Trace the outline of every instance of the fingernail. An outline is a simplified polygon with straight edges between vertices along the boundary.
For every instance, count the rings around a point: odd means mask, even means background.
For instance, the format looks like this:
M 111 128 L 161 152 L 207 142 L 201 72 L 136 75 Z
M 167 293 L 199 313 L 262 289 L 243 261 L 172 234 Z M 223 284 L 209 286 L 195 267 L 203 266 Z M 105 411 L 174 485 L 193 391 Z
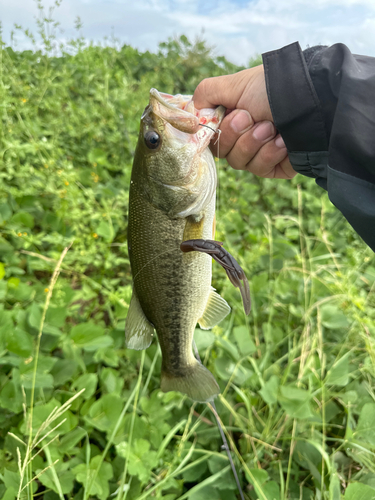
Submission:
M 274 136 L 275 131 L 273 123 L 269 121 L 265 121 L 257 126 L 254 131 L 253 135 L 257 140 L 262 141 L 269 139 Z
M 284 147 L 285 149 L 285 143 L 281 136 L 278 136 L 275 141 L 275 145 L 280 148 Z
M 230 124 L 232 129 L 237 133 L 241 133 L 247 129 L 251 126 L 253 122 L 250 113 L 244 110 L 241 110 L 234 116 Z

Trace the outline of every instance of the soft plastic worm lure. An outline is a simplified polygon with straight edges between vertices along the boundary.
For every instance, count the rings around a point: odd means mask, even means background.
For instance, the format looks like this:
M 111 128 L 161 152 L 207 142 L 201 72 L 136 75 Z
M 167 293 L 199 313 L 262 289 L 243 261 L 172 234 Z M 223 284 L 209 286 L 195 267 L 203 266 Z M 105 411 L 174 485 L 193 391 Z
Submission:
M 192 239 L 181 243 L 180 247 L 183 252 L 188 252 L 197 251 L 208 254 L 225 269 L 228 277 L 234 286 L 240 289 L 244 308 L 246 315 L 248 315 L 251 309 L 251 303 L 249 285 L 248 281 L 244 272 L 234 257 L 223 247 L 223 243 L 214 240 Z

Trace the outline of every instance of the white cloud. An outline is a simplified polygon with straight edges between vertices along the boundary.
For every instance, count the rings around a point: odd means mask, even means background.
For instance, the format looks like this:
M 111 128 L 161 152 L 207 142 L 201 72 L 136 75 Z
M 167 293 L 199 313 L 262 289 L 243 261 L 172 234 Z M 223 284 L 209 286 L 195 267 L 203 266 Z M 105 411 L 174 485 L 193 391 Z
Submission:
M 215 45 L 217 54 L 223 54 L 233 62 L 245 64 L 255 54 L 275 49 L 297 40 L 300 41 L 302 48 L 320 43 L 329 45 L 336 42 L 346 43 L 353 52 L 375 56 L 375 0 L 288 0 L 214 0 L 141 0 L 63 0 L 61 7 L 54 13 L 64 30 L 64 38 L 73 36 L 74 19 L 79 15 L 84 23 L 83 33 L 86 38 L 99 42 L 105 35 L 110 36 L 113 27 L 115 36 L 125 43 L 129 43 L 142 50 L 156 50 L 159 42 L 183 33 L 190 37 L 199 36 L 204 28 L 204 36 L 211 45 Z M 34 0 L 1 0 L 1 17 L 5 38 L 9 43 L 9 35 L 12 24 L 16 22 L 35 31 L 33 17 L 38 15 Z M 19 49 L 27 48 L 27 41 L 19 36 Z M 51 5 L 53 0 L 44 0 L 44 5 Z

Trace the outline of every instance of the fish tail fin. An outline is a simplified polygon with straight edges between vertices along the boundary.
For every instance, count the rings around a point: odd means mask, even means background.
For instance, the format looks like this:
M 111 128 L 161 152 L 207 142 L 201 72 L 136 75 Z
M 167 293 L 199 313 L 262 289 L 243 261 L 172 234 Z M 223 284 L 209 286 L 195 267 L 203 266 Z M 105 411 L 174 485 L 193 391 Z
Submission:
M 220 393 L 220 389 L 214 377 L 210 371 L 200 363 L 195 360 L 193 364 L 189 367 L 184 375 L 175 376 L 162 370 L 161 379 L 161 388 L 163 392 L 178 391 L 185 394 L 193 400 L 199 402 L 205 402 L 212 401 L 214 397 Z

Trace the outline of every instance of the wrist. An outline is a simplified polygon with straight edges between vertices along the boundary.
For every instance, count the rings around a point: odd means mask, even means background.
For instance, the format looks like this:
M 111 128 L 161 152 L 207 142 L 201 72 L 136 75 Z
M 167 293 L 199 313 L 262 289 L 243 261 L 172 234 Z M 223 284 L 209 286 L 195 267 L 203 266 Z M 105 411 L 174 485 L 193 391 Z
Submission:
M 267 121 L 274 122 L 268 98 L 263 64 L 259 66 L 242 71 L 233 76 L 242 78 L 243 86 L 241 96 L 238 101 L 237 108 L 248 110 L 250 113 L 254 122 Z

